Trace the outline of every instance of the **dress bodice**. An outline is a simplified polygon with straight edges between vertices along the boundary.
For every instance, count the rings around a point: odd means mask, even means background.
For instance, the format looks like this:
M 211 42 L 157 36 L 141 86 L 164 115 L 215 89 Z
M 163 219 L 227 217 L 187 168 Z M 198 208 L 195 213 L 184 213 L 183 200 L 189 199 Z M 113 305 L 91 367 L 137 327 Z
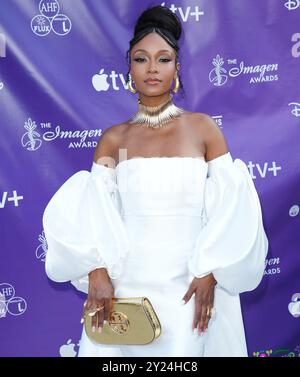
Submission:
M 141 157 L 121 161 L 115 168 L 116 178 L 121 209 L 123 215 L 174 215 L 201 216 L 203 201 L 203 196 L 207 171 L 207 163 L 203 157 Z

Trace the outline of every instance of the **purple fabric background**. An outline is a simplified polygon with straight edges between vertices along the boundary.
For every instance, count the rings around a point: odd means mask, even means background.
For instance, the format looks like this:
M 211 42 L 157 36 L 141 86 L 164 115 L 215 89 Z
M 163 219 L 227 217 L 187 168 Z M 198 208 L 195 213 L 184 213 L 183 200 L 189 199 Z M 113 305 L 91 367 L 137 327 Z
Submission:
M 164 4 L 156 1 L 110 0 L 60 0 L 56 1 L 22 0 L 0 0 L 0 167 L 0 356 L 76 356 L 81 332 L 80 319 L 84 297 L 69 284 L 57 284 L 47 279 L 43 260 L 47 247 L 43 232 L 41 218 L 47 202 L 62 183 L 76 171 L 90 169 L 95 145 L 103 130 L 130 117 L 137 109 L 136 95 L 129 92 L 125 82 L 127 70 L 125 55 L 137 16 L 149 5 Z M 300 256 L 299 252 L 300 158 L 298 141 L 300 134 L 300 1 L 272 0 L 179 0 L 165 2 L 180 18 L 184 29 L 181 45 L 181 74 L 186 96 L 175 95 L 174 102 L 190 111 L 204 112 L 212 116 L 221 128 L 234 158 L 240 158 L 247 163 L 261 200 L 264 222 L 270 245 L 265 275 L 261 284 L 255 291 L 241 295 L 249 356 L 300 356 Z M 107 76 L 107 87 L 101 83 L 99 71 Z

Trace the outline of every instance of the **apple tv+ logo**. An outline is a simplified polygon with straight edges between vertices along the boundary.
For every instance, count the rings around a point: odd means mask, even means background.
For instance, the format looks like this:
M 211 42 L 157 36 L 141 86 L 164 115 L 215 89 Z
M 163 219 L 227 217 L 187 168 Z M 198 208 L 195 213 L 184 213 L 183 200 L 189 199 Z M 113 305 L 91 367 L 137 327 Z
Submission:
M 99 92 L 102 91 L 107 91 L 112 85 L 112 89 L 118 91 L 121 89 L 128 89 L 128 84 L 127 84 L 123 74 L 121 72 L 120 74 L 116 73 L 113 69 L 109 75 L 105 73 L 104 72 L 104 68 L 103 68 L 101 69 L 100 69 L 99 73 L 93 75 L 92 80 L 92 84 L 95 90 Z M 107 80 L 109 76 L 110 80 Z
M 60 348 L 59 352 L 61 357 L 74 357 L 78 354 L 77 353 L 75 349 L 76 344 L 72 343 L 72 339 L 69 339 L 66 344 L 63 344 Z
M 288 309 L 291 315 L 296 318 L 300 317 L 300 293 L 296 293 L 292 295 L 291 301 L 288 306 Z

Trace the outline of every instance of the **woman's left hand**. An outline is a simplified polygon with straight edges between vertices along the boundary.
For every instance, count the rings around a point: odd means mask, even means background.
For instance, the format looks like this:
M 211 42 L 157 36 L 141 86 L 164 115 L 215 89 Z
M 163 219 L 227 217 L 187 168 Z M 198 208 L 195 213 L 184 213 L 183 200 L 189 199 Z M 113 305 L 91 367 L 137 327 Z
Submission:
M 188 290 L 182 299 L 187 303 L 190 299 L 194 292 L 195 294 L 195 311 L 193 323 L 193 328 L 196 332 L 197 326 L 201 336 L 207 330 L 209 319 L 210 321 L 210 311 L 213 307 L 214 301 L 214 291 L 216 283 L 217 283 L 212 273 L 204 277 L 200 278 L 195 277 L 191 283 Z

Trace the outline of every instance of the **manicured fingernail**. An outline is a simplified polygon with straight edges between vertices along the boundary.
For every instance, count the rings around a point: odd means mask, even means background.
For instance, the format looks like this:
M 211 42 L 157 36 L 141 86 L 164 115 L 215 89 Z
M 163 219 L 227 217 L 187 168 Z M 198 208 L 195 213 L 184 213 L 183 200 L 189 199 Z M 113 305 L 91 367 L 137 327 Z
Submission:
M 80 323 L 83 324 L 84 323 L 84 319 L 82 318 L 81 317 Z
M 95 326 L 92 326 L 92 332 L 95 332 L 96 328 Z
M 186 303 L 185 300 L 182 299 L 181 302 L 182 306 L 183 305 Z
M 89 316 L 91 317 L 95 315 L 97 313 L 95 311 L 93 312 L 88 313 Z
M 101 333 L 102 329 L 102 327 L 98 327 L 98 332 Z
M 106 324 L 107 322 L 107 320 L 105 320 L 104 319 L 103 324 Z
M 197 333 L 197 328 L 194 328 L 193 332 L 195 336 Z
M 200 332 L 200 333 L 201 338 L 204 334 L 204 332 Z

